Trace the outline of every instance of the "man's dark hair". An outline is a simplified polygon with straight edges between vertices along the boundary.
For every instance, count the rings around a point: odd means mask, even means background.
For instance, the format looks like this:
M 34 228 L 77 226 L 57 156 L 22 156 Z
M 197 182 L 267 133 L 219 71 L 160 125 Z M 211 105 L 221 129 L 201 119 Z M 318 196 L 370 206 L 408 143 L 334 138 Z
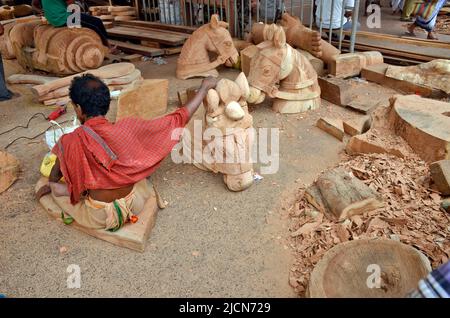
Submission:
M 111 99 L 108 87 L 97 77 L 91 74 L 83 74 L 85 75 L 78 76 L 73 79 L 69 91 L 69 95 L 72 101 L 81 107 L 82 111 L 87 117 L 104 116 L 108 112 Z

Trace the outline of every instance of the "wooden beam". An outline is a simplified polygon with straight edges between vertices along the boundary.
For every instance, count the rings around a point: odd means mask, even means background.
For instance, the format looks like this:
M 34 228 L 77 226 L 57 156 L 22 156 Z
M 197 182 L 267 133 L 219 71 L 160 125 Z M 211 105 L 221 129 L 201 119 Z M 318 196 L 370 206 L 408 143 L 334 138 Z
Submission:
M 117 26 L 106 30 L 109 36 L 129 39 L 144 40 L 156 41 L 162 44 L 173 46 L 178 46 L 183 45 L 186 39 L 183 37 L 171 34 L 167 34 L 156 30 L 147 30 L 137 29 L 129 27 L 125 27 Z
M 119 49 L 127 53 L 139 54 L 152 57 L 156 56 L 160 56 L 164 54 L 164 49 L 152 48 L 136 44 L 113 40 L 109 40 L 109 41 L 112 45 L 116 45 Z
M 361 77 L 369 81 L 377 83 L 381 85 L 395 89 L 407 94 L 418 94 L 424 97 L 439 98 L 443 98 L 446 94 L 442 91 L 409 82 L 396 79 L 385 76 L 386 71 L 389 65 L 384 63 L 370 66 L 362 69 L 361 73 Z
M 135 26 L 143 27 L 151 29 L 155 29 L 171 31 L 189 34 L 191 34 L 198 28 L 194 27 L 186 26 L 174 25 L 170 25 L 156 22 L 142 21 L 121 21 L 116 24 L 119 25 L 126 26 L 130 26 L 137 27 Z

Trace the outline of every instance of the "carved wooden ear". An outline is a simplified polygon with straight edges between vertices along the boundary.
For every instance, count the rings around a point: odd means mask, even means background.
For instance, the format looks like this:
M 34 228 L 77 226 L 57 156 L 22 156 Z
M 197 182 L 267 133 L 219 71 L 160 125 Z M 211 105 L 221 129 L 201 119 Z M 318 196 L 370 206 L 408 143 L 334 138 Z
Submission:
M 285 46 L 286 42 L 286 36 L 283 28 L 281 27 L 276 27 L 276 30 L 274 31 L 273 40 L 275 47 L 280 48 Z
M 229 28 L 229 23 L 228 23 L 224 21 L 219 21 L 219 26 L 224 28 L 227 29 Z
M 266 25 L 263 32 L 263 37 L 265 41 L 271 41 L 273 40 L 276 27 L 275 23 L 270 25 Z
M 239 87 L 241 91 L 242 95 L 246 101 L 248 99 L 250 92 L 248 81 L 244 73 L 242 72 L 241 72 L 236 79 L 235 82 Z
M 219 96 L 217 92 L 213 89 L 209 89 L 207 93 L 206 100 L 207 107 L 207 111 L 208 113 L 212 113 L 216 111 L 219 106 Z
M 215 14 L 211 16 L 210 21 L 210 27 L 214 29 L 216 29 L 220 27 L 220 23 L 218 22 L 220 22 L 219 17 L 217 14 Z

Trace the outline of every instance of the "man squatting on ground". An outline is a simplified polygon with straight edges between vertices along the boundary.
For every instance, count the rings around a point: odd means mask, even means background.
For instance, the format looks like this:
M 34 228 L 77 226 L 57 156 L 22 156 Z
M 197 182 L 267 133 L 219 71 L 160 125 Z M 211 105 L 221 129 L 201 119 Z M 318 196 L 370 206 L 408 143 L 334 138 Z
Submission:
M 195 112 L 210 89 L 216 87 L 217 79 L 211 77 L 204 79 L 196 96 L 183 107 L 165 116 L 150 120 L 135 118 L 125 118 L 113 124 L 105 118 L 110 106 L 110 93 L 107 86 L 98 78 L 90 74 L 74 77 L 71 84 L 69 95 L 77 116 L 82 125 L 73 132 L 62 136 L 52 150 L 57 159 L 49 177 L 49 183 L 40 188 L 36 194 L 38 200 L 44 195 L 51 194 L 56 203 L 62 207 L 67 206 L 67 213 L 79 224 L 89 228 L 115 230 L 124 223 L 133 219 L 143 208 L 152 191 L 151 185 L 147 179 L 156 169 L 177 143 L 180 137 L 172 138 L 173 129 L 184 127 Z M 65 183 L 59 183 L 63 176 Z

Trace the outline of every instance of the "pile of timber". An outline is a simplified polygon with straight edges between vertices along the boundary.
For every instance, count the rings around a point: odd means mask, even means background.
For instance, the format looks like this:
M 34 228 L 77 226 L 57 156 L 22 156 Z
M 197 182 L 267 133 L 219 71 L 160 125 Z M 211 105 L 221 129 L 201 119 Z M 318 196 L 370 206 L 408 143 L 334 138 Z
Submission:
M 384 58 L 387 60 L 403 63 L 415 64 L 430 61 L 436 59 L 447 59 L 450 55 L 450 44 L 445 42 L 432 40 L 422 39 L 405 36 L 399 36 L 384 34 L 362 31 L 358 31 L 356 36 L 355 49 L 357 51 L 377 51 L 383 54 Z M 350 40 L 342 40 L 342 51 L 344 52 L 349 50 L 350 44 Z M 336 41 L 331 42 L 336 46 L 340 43 Z M 351 35 L 347 32 L 343 32 L 347 35 Z
M 70 101 L 69 94 L 69 87 L 73 78 L 85 73 L 89 73 L 101 78 L 111 91 L 122 90 L 131 87 L 135 81 L 142 80 L 141 72 L 131 63 L 115 63 L 85 72 L 61 78 L 55 78 L 36 75 L 18 74 L 8 77 L 7 81 L 11 84 L 37 84 L 31 88 L 38 100 L 45 105 L 65 105 Z
M 196 28 L 192 27 L 173 25 L 168 25 L 156 22 L 138 21 L 114 21 L 113 26 L 107 29 L 108 36 L 114 39 L 110 42 L 115 45 L 124 52 L 132 54 L 139 54 L 152 57 L 162 55 L 168 55 L 180 53 L 182 46 Z M 136 43 L 130 43 L 127 41 L 133 41 Z
M 104 21 L 127 21 L 136 20 L 136 9 L 130 6 L 93 6 L 89 8 L 92 15 L 97 17 Z

